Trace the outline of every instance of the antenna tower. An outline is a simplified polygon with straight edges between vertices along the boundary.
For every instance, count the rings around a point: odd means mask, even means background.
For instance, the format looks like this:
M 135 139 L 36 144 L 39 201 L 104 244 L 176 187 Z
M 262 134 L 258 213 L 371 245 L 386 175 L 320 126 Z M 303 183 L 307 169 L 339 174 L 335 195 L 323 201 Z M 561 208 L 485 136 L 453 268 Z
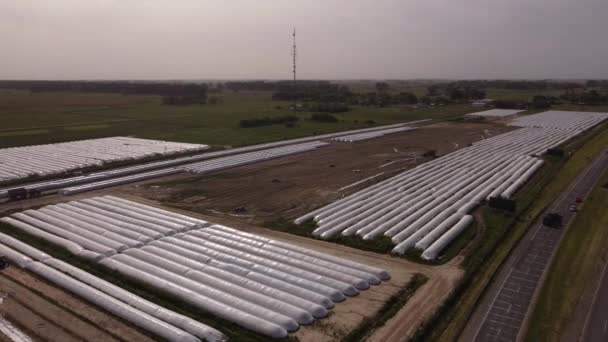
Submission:
M 294 98 L 293 103 L 293 111 L 295 115 L 297 111 L 297 98 L 296 77 L 296 31 L 294 26 L 293 35 L 293 47 L 292 51 L 293 65 L 293 94 Z

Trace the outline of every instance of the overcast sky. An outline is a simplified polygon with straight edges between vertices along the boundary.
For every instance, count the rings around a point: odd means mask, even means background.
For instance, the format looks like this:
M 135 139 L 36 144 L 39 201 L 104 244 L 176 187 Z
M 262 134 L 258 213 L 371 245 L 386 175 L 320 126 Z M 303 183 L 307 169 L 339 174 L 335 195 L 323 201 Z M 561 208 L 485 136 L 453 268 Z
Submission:
M 188 0 L 0 0 L 0 79 L 283 79 L 291 77 L 291 30 L 297 26 L 298 77 L 310 79 L 509 78 L 608 78 L 608 0 Z

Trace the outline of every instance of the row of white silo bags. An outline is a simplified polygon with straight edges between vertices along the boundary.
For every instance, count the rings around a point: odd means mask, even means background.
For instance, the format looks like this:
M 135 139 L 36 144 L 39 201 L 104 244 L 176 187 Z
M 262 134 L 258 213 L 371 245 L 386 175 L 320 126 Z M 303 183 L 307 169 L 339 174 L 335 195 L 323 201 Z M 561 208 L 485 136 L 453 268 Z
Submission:
M 325 239 L 331 238 L 338 234 L 361 236 L 365 239 L 372 239 L 382 235 L 391 237 L 396 246 L 392 252 L 401 254 L 412 248 L 428 248 L 443 235 L 448 234 L 442 241 L 451 241 L 453 234 L 464 229 L 456 223 L 487 198 L 501 196 L 509 198 L 541 167 L 543 161 L 529 156 L 543 154 L 549 148 L 559 145 L 580 133 L 580 129 L 564 129 L 527 127 L 475 143 L 471 146 L 419 166 L 296 219 L 297 224 L 313 218 L 319 227 L 312 234 Z M 588 120 L 579 120 L 576 127 L 588 127 Z M 439 243 L 432 249 L 436 250 L 445 243 Z M 427 256 L 437 254 L 429 252 Z M 595 120 L 596 125 L 602 120 Z M 457 225 L 457 229 L 450 228 Z
M 469 215 L 465 215 L 453 226 L 439 238 L 432 243 L 429 247 L 424 249 L 423 253 L 421 255 L 422 258 L 428 260 L 433 260 L 439 257 L 440 253 L 470 225 L 473 221 L 473 217 Z
M 99 139 L 85 140 L 62 143 L 0 149 L 0 182 L 36 176 L 49 176 L 93 166 L 101 166 L 106 163 L 110 162 L 140 159 L 153 156 L 172 155 L 176 153 L 188 153 L 200 151 L 207 149 L 208 145 L 187 144 L 122 137 L 112 137 Z
M 204 226 L 206 222 L 185 216 L 118 198 L 111 196 L 107 196 L 47 206 L 37 210 L 27 210 L 20 213 L 16 213 L 1 220 L 27 233 L 61 246 L 74 254 L 95 260 L 110 256 L 133 247 L 138 248 L 154 240 Z
M 127 167 L 93 173 L 85 176 L 78 176 L 59 180 L 47 181 L 29 185 L 24 188 L 41 192 L 74 187 L 77 185 L 86 183 L 99 182 L 101 187 L 105 187 L 102 181 L 115 178 L 153 170 L 166 169 L 179 165 L 187 164 L 209 159 L 283 146 L 292 145 L 337 136 L 344 135 L 355 132 L 373 130 L 381 130 L 387 127 L 397 127 L 404 124 L 398 124 L 396 125 L 384 126 L 360 130 L 350 131 L 281 141 L 273 143 L 261 144 L 244 147 L 198 154 L 190 156 L 177 158 Z M 33 166 L 29 169 L 25 170 L 21 167 L 15 168 L 4 163 L 5 168 L 1 168 L 2 164 L 0 161 L 0 181 L 18 178 L 25 178 L 30 176 L 54 174 L 93 165 L 83 163 L 71 166 L 58 169 L 54 168 L 45 168 L 41 169 L 40 165 Z M 206 148 L 206 145 L 200 145 L 182 144 L 191 149 L 195 148 L 202 149 Z M 5 189 L 0 192 L 0 199 L 9 196 Z M 98 167 L 103 164 L 101 160 L 92 160 Z M 76 157 L 67 155 L 61 163 Z M 133 178 L 125 178 L 125 180 L 137 181 L 139 177 Z M 412 123 L 421 123 L 429 120 L 420 120 Z M 95 188 L 98 185 L 92 185 L 91 190 Z M 142 176 L 145 180 L 147 176 Z M 25 159 L 22 162 L 27 163 Z M 48 172 L 44 173 L 43 169 Z
M 279 141 L 248 146 L 206 153 L 203 159 L 206 159 L 241 153 L 263 150 L 285 146 L 292 145 L 321 140 L 330 139 L 337 137 L 360 133 L 369 132 L 394 128 L 401 127 L 405 125 L 418 125 L 432 121 L 431 119 L 426 119 L 424 120 L 420 120 L 404 123 L 395 124 L 362 129 L 353 130 L 317 135 L 300 138 L 284 140 Z
M 84 192 L 107 188 L 151 179 L 173 175 L 183 172 L 181 168 L 169 168 L 165 169 L 135 174 L 116 178 L 78 185 L 60 189 L 59 193 L 63 195 L 71 195 Z
M 158 177 L 162 176 L 164 171 L 170 174 L 170 168 L 177 166 L 230 155 L 234 155 L 254 151 L 263 150 L 306 142 L 352 134 L 359 132 L 378 131 L 393 127 L 401 127 L 405 124 L 391 125 L 315 136 L 281 141 L 273 143 L 261 144 L 244 147 L 198 154 L 156 162 L 152 162 L 139 165 L 98 172 L 83 176 L 79 176 L 58 180 L 48 181 L 27 185 L 26 190 L 41 192 L 65 189 L 67 194 L 86 191 Z M 33 167 L 30 171 L 18 169 L 18 178 L 24 178 L 38 174 L 42 176 L 40 167 Z M 0 166 L 0 181 L 14 179 L 16 174 L 8 172 L 13 168 L 8 166 L 4 171 Z M 92 165 L 88 164 L 80 164 L 72 168 L 63 168 L 61 172 L 54 168 L 43 175 L 55 174 Z M 181 144 L 186 147 L 204 149 L 207 145 Z M 125 177 L 133 174 L 137 174 L 158 169 L 160 173 L 149 172 L 138 177 Z M 77 189 L 70 189 L 79 184 L 96 183 Z M 0 199 L 8 196 L 8 192 L 0 189 Z M 421 124 L 431 120 L 418 120 L 407 124 Z M 93 160 L 99 167 L 103 164 L 101 160 Z M 121 177 L 120 180 L 105 182 L 105 181 Z
M 477 112 L 467 114 L 464 116 L 473 117 L 481 117 L 496 118 L 500 118 L 514 115 L 524 111 L 523 110 L 511 109 L 491 109 L 489 110 L 488 110 Z
M 283 337 L 303 324 L 307 324 L 326 316 L 335 303 L 389 279 L 390 275 L 384 270 L 256 235 L 217 225 L 209 226 L 205 221 L 112 196 L 105 196 L 44 207 L 37 211 L 26 211 L 1 220 L 25 232 L 61 246 L 78 255 L 83 251 L 94 253 L 92 243 L 98 243 L 97 248 L 112 248 L 102 244 L 99 237 L 116 238 L 114 234 L 122 236 L 121 240 L 130 239 L 137 242 L 131 247 L 103 255 L 101 249 L 94 260 L 106 267 L 154 287 L 207 312 L 262 334 L 273 337 Z M 62 231 L 68 224 L 83 229 L 82 235 Z M 94 242 L 90 233 L 100 233 Z
M 318 135 L 275 142 L 244 147 L 233 149 L 233 151 L 244 152 L 263 149 L 272 148 L 289 145 L 319 140 L 331 139 L 333 138 L 355 134 L 377 131 L 400 127 L 406 125 L 410 126 L 415 125 L 420 125 L 432 121 L 432 119 L 426 119 L 422 120 L 419 120 L 403 123 L 382 126 L 360 129 Z
M 99 262 L 103 265 L 173 295 L 200 309 L 254 331 L 272 337 L 285 337 L 290 332 L 297 330 L 300 325 L 311 324 L 314 320 L 326 317 L 333 304 L 359 292 L 390 278 L 386 271 L 285 243 L 238 231 L 224 226 L 214 225 L 161 239 L 140 248 L 133 248 Z
M 172 167 L 173 166 L 201 159 L 205 159 L 204 154 L 195 156 L 185 157 L 157 162 L 152 162 L 134 166 L 120 168 L 92 173 L 84 176 L 79 176 L 56 180 L 48 181 L 27 185 L 22 188 L 29 190 L 34 190 L 40 192 L 50 191 L 67 188 L 71 188 L 84 183 L 110 184 L 111 186 L 153 178 L 180 172 L 180 170 Z M 91 184 L 91 191 L 96 186 Z M 127 177 L 133 175 L 133 179 Z M 176 170 L 174 173 L 170 170 Z M 123 183 L 118 178 L 122 179 Z
M 281 147 L 265 150 L 246 153 L 225 157 L 213 159 L 185 166 L 182 168 L 186 171 L 200 174 L 213 172 L 264 161 L 278 158 L 286 156 L 315 150 L 316 149 L 328 145 L 327 143 L 316 141 L 311 142 Z
M 354 142 L 367 140 L 376 138 L 391 134 L 407 131 L 416 129 L 412 127 L 396 127 L 398 128 L 393 128 L 368 132 L 354 134 L 332 138 L 332 140 L 346 142 Z
M 608 119 L 608 113 L 586 112 L 558 111 L 548 111 L 538 114 L 520 117 L 513 121 L 510 125 L 524 127 L 535 127 L 552 128 L 568 130 L 576 130 L 578 129 L 585 130 L 607 119 Z
M 223 341 L 227 340 L 226 336 L 219 331 L 183 315 L 174 312 L 151 302 L 82 270 L 50 256 L 9 236 L 0 233 L 0 253 L 18 266 L 96 305 L 118 317 L 134 325 L 158 336 L 168 341 L 189 342 L 208 341 Z

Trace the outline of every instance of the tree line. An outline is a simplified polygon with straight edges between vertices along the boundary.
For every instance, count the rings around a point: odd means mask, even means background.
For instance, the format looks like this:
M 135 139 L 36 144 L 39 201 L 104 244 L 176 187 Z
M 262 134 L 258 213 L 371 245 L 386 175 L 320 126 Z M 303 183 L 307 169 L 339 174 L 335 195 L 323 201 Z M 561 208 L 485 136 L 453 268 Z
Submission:
M 296 116 L 292 115 L 284 115 L 286 116 L 270 117 L 256 118 L 248 119 L 244 119 L 239 122 L 239 126 L 243 128 L 247 128 L 264 126 L 280 124 L 284 124 L 288 126 L 293 126 L 300 119 Z
M 206 84 L 196 83 L 168 82 L 148 82 L 114 81 L 0 81 L 0 89 L 9 89 L 28 90 L 32 92 L 66 92 L 103 93 L 113 93 L 127 95 L 156 95 L 163 96 L 163 103 L 170 105 L 201 104 L 206 102 L 208 88 Z

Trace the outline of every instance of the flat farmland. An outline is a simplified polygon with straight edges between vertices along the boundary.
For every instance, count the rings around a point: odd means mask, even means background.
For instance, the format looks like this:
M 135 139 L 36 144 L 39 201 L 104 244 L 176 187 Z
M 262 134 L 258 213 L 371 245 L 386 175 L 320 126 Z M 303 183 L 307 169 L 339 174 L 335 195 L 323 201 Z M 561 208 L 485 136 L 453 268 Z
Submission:
M 299 121 L 296 127 L 290 128 L 280 125 L 246 128 L 239 127 L 240 120 L 291 114 L 286 102 L 272 101 L 270 92 L 254 92 L 210 94 L 218 99 L 218 104 L 179 106 L 161 105 L 161 98 L 157 96 L 138 96 L 110 94 L 53 92 L 33 93 L 22 91 L 0 90 L 0 119 L 3 123 L 0 129 L 0 148 L 7 147 L 49 143 L 123 135 L 174 141 L 239 146 L 352 129 L 368 127 L 364 122 L 372 119 L 376 125 L 381 125 L 423 119 L 442 119 L 453 118 L 474 110 L 465 103 L 441 107 L 418 108 L 406 107 L 367 107 L 353 106 L 349 112 L 335 115 L 340 121 L 335 123 L 319 123 L 308 119 L 311 113 L 298 112 Z
M 174 176 L 161 181 L 149 182 L 144 186 L 124 187 L 124 191 L 163 202 L 167 205 L 201 213 L 222 217 L 228 217 L 254 224 L 265 224 L 284 218 L 293 219 L 315 208 L 331 202 L 336 199 L 422 163 L 429 159 L 420 157 L 426 152 L 433 150 L 440 156 L 464 147 L 472 142 L 510 130 L 507 126 L 490 123 L 440 123 L 422 127 L 418 129 L 358 143 L 336 143 L 313 152 L 237 168 L 210 175 L 195 176 L 186 174 Z M 354 186 L 349 185 L 370 178 L 375 177 Z

